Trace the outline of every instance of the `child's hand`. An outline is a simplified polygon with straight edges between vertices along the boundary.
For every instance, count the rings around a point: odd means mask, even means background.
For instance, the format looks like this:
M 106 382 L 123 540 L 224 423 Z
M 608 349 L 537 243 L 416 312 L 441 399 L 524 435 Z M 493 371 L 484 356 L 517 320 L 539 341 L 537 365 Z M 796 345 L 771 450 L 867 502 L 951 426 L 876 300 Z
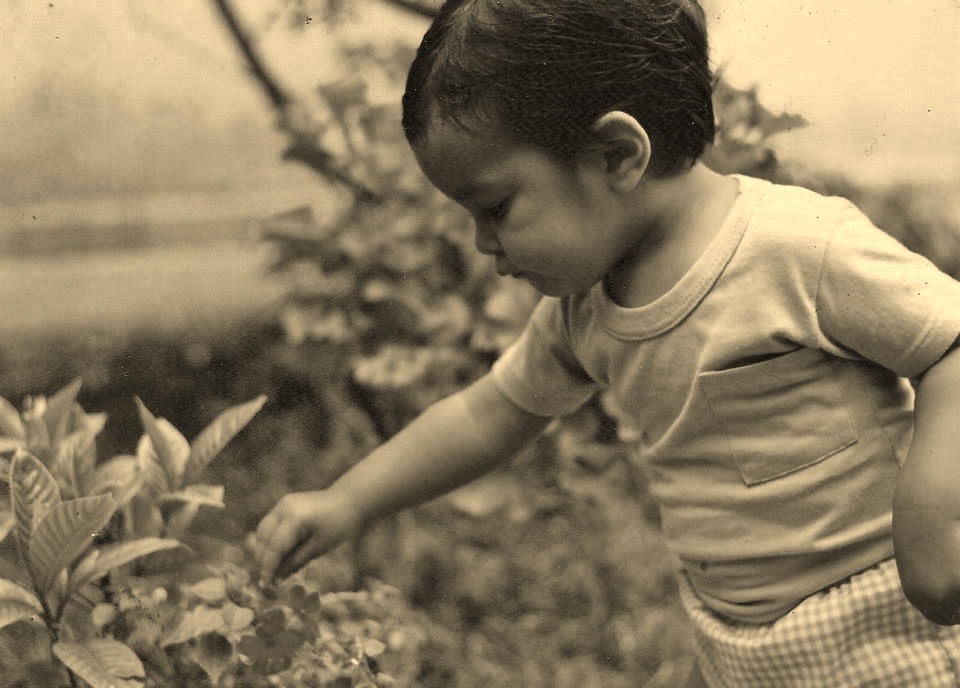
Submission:
M 262 520 L 256 530 L 253 546 L 253 553 L 259 569 L 261 582 L 270 583 L 276 576 L 285 577 L 293 573 L 311 560 L 325 553 L 350 536 L 357 528 L 359 519 L 349 501 L 341 498 L 334 490 L 292 493 L 284 496 Z

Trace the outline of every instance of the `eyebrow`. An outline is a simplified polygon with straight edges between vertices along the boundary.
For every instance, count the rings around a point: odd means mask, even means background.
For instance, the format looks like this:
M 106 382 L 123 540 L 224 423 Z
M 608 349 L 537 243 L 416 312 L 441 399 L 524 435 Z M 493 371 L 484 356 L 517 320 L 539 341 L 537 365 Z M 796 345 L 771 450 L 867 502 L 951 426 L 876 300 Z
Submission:
M 474 196 L 483 191 L 486 186 L 481 183 L 472 183 L 457 189 L 451 194 L 451 198 L 458 203 L 462 203 Z

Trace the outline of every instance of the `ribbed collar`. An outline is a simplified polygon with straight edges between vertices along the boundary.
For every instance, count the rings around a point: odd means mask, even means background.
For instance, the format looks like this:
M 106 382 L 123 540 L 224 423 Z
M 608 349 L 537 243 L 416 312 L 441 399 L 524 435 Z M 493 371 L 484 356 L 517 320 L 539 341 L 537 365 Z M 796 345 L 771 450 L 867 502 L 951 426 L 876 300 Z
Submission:
M 754 213 L 771 185 L 765 181 L 740 175 L 732 175 L 740 185 L 739 194 L 720 229 L 694 264 L 670 290 L 649 304 L 634 308 L 627 308 L 617 304 L 607 296 L 602 281 L 593 287 L 588 297 L 599 316 L 599 324 L 612 335 L 622 339 L 642 340 L 658 336 L 678 325 L 700 302 L 712 288 L 733 256 Z

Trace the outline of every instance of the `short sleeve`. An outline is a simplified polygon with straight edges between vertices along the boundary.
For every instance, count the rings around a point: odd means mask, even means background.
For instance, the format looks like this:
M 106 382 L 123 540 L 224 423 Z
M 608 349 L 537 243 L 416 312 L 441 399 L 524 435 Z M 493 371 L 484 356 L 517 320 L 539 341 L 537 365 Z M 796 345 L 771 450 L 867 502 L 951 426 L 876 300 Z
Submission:
M 960 283 L 941 271 L 928 259 L 907 249 L 895 239 L 876 227 L 856 208 L 849 206 L 844 212 L 825 253 L 817 293 L 817 317 L 822 335 L 829 343 L 873 361 L 905 377 L 916 377 L 939 360 L 956 341 L 960 330 Z
M 507 397 L 521 408 L 533 414 L 551 417 L 572 413 L 590 398 L 597 390 L 598 386 L 580 366 L 570 344 L 563 308 L 564 300 L 544 296 L 538 304 L 517 341 L 508 348 L 493 365 L 492 374 L 495 383 Z

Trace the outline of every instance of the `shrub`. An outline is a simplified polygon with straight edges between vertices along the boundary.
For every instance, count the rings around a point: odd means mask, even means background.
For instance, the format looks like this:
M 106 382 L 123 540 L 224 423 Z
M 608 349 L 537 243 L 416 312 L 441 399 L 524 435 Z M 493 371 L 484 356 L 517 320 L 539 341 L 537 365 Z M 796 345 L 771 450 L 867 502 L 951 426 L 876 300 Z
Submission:
M 107 422 L 104 414 L 87 414 L 76 401 L 81 382 L 75 381 L 49 397 L 28 397 L 21 411 L 0 397 L 0 473 L 10 489 L 0 508 L 0 665 L 0 687 L 89 685 L 93 688 L 190 685 L 385 686 L 393 680 L 383 669 L 408 672 L 422 636 L 396 591 L 378 583 L 358 592 L 327 593 L 321 578 L 307 570 L 275 589 L 262 590 L 252 582 L 243 549 L 229 543 L 191 537 L 189 530 L 201 507 L 223 507 L 223 486 L 200 483 L 204 469 L 249 422 L 267 400 L 262 396 L 224 411 L 189 443 L 167 420 L 154 416 L 138 398 L 135 402 L 144 431 L 134 453 L 97 461 L 96 438 Z

